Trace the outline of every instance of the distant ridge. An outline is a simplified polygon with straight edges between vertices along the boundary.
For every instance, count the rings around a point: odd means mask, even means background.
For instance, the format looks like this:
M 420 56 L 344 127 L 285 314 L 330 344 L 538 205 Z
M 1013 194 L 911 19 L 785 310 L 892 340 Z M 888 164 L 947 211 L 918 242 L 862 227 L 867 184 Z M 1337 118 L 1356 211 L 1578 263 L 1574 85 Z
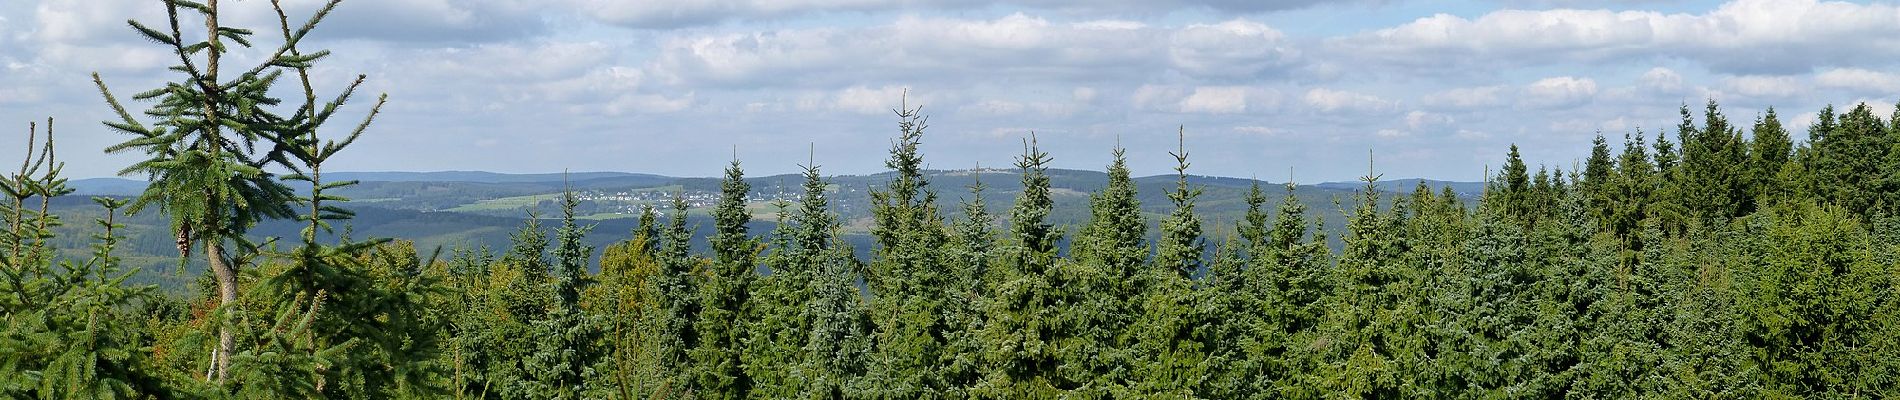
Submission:
M 422 172 L 378 171 L 368 172 L 336 172 L 324 174 L 325 180 L 351 180 L 385 182 L 462 182 L 485 183 L 533 183 L 542 182 L 583 181 L 607 178 L 651 178 L 661 180 L 669 180 L 674 178 L 659 175 L 621 172 L 586 172 L 513 174 L 478 171 L 444 171 Z
M 134 196 L 143 192 L 147 184 L 145 181 L 120 178 L 90 178 L 86 179 L 75 179 L 68 182 L 68 186 L 76 191 L 72 195 L 87 196 Z
M 1476 196 L 1483 193 L 1485 182 L 1459 182 L 1434 180 L 1419 178 L 1407 178 L 1405 179 L 1381 180 L 1375 183 L 1375 187 L 1381 191 L 1399 193 L 1412 193 L 1421 181 L 1427 186 L 1436 190 L 1449 186 L 1453 191 L 1462 196 Z M 1365 183 L 1358 181 L 1327 182 L 1311 185 L 1320 188 L 1338 190 L 1358 190 L 1364 187 Z
M 581 189 L 657 186 L 678 183 L 693 187 L 705 186 L 716 191 L 718 178 L 681 178 L 654 174 L 619 172 L 587 172 L 514 174 L 479 171 L 443 171 L 421 172 L 388 171 L 328 172 L 324 177 L 327 181 L 356 180 L 365 182 L 509 184 L 532 184 L 536 187 L 557 188 L 565 186 Z M 128 196 L 140 194 L 146 185 L 145 181 L 120 178 L 89 178 L 70 181 L 76 195 L 100 196 Z M 1483 192 L 1484 183 L 1447 181 L 1418 178 L 1380 180 L 1374 187 L 1385 192 L 1410 193 L 1421 181 L 1435 190 L 1448 186 L 1462 196 L 1475 196 Z M 1093 189 L 1105 175 L 1101 171 L 1052 169 L 1050 174 L 1083 190 Z M 1252 179 L 1195 175 L 1190 175 L 1189 179 L 1193 184 L 1232 188 L 1244 188 L 1256 182 Z M 949 188 L 959 188 L 973 175 L 971 170 L 928 170 L 930 176 L 946 180 Z M 1363 188 L 1364 182 L 1335 181 L 1300 186 L 1339 191 L 1355 191 Z M 773 176 L 748 178 L 756 183 L 768 182 L 795 187 L 803 178 L 795 173 Z M 1176 178 L 1172 175 L 1154 175 L 1134 179 L 1144 185 L 1172 184 Z M 986 169 L 981 173 L 999 175 L 991 183 L 1012 180 L 1002 177 L 1017 172 L 1009 169 Z M 867 175 L 848 175 L 827 177 L 852 181 L 882 177 L 887 172 Z M 1280 184 L 1260 181 L 1265 186 L 1279 186 Z

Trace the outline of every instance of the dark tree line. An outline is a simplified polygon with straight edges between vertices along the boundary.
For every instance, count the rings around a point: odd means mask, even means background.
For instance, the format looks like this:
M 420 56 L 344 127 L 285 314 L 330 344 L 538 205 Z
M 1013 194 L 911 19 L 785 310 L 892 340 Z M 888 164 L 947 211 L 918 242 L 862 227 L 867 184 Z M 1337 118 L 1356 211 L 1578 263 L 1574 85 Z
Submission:
M 284 14 L 274 55 L 250 70 L 219 75 L 219 53 L 251 43 L 252 31 L 218 25 L 218 3 L 168 0 L 169 25 L 132 27 L 180 55 L 180 81 L 133 97 L 156 104 L 142 114 L 130 113 L 100 85 L 120 118 L 106 125 L 133 138 L 113 149 L 151 156 L 124 171 L 152 178 L 151 189 L 135 199 L 105 199 L 91 258 L 56 258 L 47 199 L 69 193 L 53 151 L 51 121 L 31 139 L 23 167 L 1 179 L 0 394 L 10 398 L 1270 398 L 1872 398 L 1900 396 L 1900 184 L 1900 114 L 1881 119 L 1863 104 L 1841 113 L 1829 107 L 1797 142 L 1771 109 L 1749 124 L 1731 123 L 1712 100 L 1699 116 L 1685 106 L 1673 139 L 1634 132 L 1615 146 L 1598 136 L 1581 171 L 1529 167 L 1513 146 L 1477 201 L 1422 185 L 1408 195 L 1376 191 L 1376 170 L 1350 202 L 1340 250 L 1330 249 L 1318 219 L 1293 195 L 1274 205 L 1256 184 L 1234 226 L 1211 226 L 1198 215 L 1186 144 L 1174 151 L 1179 181 L 1167 196 L 1173 210 L 1154 221 L 1143 215 L 1122 149 L 1114 148 L 1106 187 L 1089 195 L 1090 218 L 1078 227 L 1051 224 L 1050 157 L 1029 137 L 1012 173 L 985 176 L 957 206 L 944 204 L 922 168 L 927 122 L 918 108 L 901 107 L 887 165 L 891 179 L 874 191 L 869 259 L 854 257 L 819 166 L 808 162 L 800 201 L 778 203 L 772 232 L 748 232 L 747 184 L 737 159 L 727 168 L 707 250 L 695 253 L 684 199 L 643 213 L 635 230 L 594 257 L 570 193 L 552 230 L 531 217 L 506 250 L 466 249 L 424 255 L 400 239 L 318 240 L 333 222 L 352 217 L 322 175 L 324 161 L 360 136 L 381 105 L 332 141 L 325 127 L 363 78 L 322 100 L 306 71 L 327 52 L 302 52 L 296 45 L 337 2 L 330 2 L 299 28 Z M 132 273 L 117 264 L 117 215 L 153 206 L 171 216 L 182 257 L 206 257 L 211 268 L 194 294 L 170 295 L 124 282 Z M 309 226 L 297 239 L 255 239 L 245 230 L 263 218 L 296 218 Z M 1022 187 L 1006 215 L 989 215 L 980 193 L 1002 183 Z M 271 98 L 274 83 L 294 77 L 296 98 Z M 180 33 L 201 16 L 209 40 Z

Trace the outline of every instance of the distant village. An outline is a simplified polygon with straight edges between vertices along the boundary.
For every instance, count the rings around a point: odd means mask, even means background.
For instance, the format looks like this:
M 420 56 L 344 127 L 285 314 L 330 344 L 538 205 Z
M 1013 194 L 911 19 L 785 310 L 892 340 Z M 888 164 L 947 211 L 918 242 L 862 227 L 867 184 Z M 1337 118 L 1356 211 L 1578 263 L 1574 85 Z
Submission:
M 711 208 L 719 201 L 720 192 L 691 190 L 677 192 L 673 191 L 651 190 L 611 191 L 594 190 L 577 192 L 576 197 L 581 201 L 595 203 L 597 212 L 637 215 L 649 206 L 663 208 L 669 207 L 676 194 L 683 197 L 689 208 Z M 802 199 L 802 193 L 779 190 L 772 192 L 753 191 L 747 195 L 747 203 L 769 203 L 779 201 L 796 202 Z

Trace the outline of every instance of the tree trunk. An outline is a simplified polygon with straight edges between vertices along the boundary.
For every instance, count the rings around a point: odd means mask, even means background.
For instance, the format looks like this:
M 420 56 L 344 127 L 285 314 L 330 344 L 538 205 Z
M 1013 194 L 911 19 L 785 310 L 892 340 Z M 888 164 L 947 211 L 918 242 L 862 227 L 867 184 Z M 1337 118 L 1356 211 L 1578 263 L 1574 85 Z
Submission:
M 206 241 L 206 254 L 210 269 L 214 273 L 219 293 L 219 306 L 227 317 L 218 320 L 219 344 L 218 352 L 214 360 L 216 370 L 215 379 L 221 383 L 227 374 L 231 356 L 235 350 L 235 339 L 228 321 L 228 314 L 235 305 L 237 298 L 237 273 L 225 258 L 221 240 L 214 238 Z

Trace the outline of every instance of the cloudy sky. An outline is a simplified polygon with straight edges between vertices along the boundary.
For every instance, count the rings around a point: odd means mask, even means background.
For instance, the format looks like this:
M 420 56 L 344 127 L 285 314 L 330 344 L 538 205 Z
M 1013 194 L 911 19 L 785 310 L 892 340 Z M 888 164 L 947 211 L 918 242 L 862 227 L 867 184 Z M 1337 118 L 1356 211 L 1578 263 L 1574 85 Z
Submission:
M 1750 120 L 1772 105 L 1801 132 L 1822 105 L 1867 102 L 1888 113 L 1900 92 L 1900 8 L 1889 2 L 1856 3 L 1806 0 L 1666 1 L 1467 0 L 673 0 L 347 0 L 306 45 L 336 52 L 318 71 L 319 85 L 335 90 L 354 74 L 368 74 L 367 91 L 388 93 L 391 104 L 366 138 L 335 162 L 348 170 L 628 171 L 714 177 L 735 149 L 754 175 L 794 172 L 812 142 L 827 173 L 876 173 L 897 122 L 890 114 L 904 92 L 930 116 L 924 151 L 931 168 L 1005 167 L 1032 130 L 1062 168 L 1100 169 L 1117 140 L 1125 146 L 1137 175 L 1170 173 L 1176 128 L 1184 125 L 1194 173 L 1309 182 L 1351 179 L 1364 173 L 1369 150 L 1384 176 L 1476 180 L 1515 142 L 1532 161 L 1571 168 L 1597 132 L 1616 138 L 1639 129 L 1651 135 L 1674 126 L 1676 105 L 1720 100 L 1733 120 Z M 153 0 L 24 0 L 0 7 L 0 127 L 0 155 L 17 152 L 29 121 L 55 116 L 71 176 L 109 176 L 135 157 L 99 151 L 124 138 L 97 125 L 109 112 L 86 75 L 96 70 L 121 97 L 159 86 L 168 62 L 162 48 L 139 40 L 124 20 L 159 21 L 164 8 Z M 225 0 L 226 19 L 239 26 L 275 29 L 266 0 Z M 286 0 L 297 14 L 313 9 L 316 0 Z

